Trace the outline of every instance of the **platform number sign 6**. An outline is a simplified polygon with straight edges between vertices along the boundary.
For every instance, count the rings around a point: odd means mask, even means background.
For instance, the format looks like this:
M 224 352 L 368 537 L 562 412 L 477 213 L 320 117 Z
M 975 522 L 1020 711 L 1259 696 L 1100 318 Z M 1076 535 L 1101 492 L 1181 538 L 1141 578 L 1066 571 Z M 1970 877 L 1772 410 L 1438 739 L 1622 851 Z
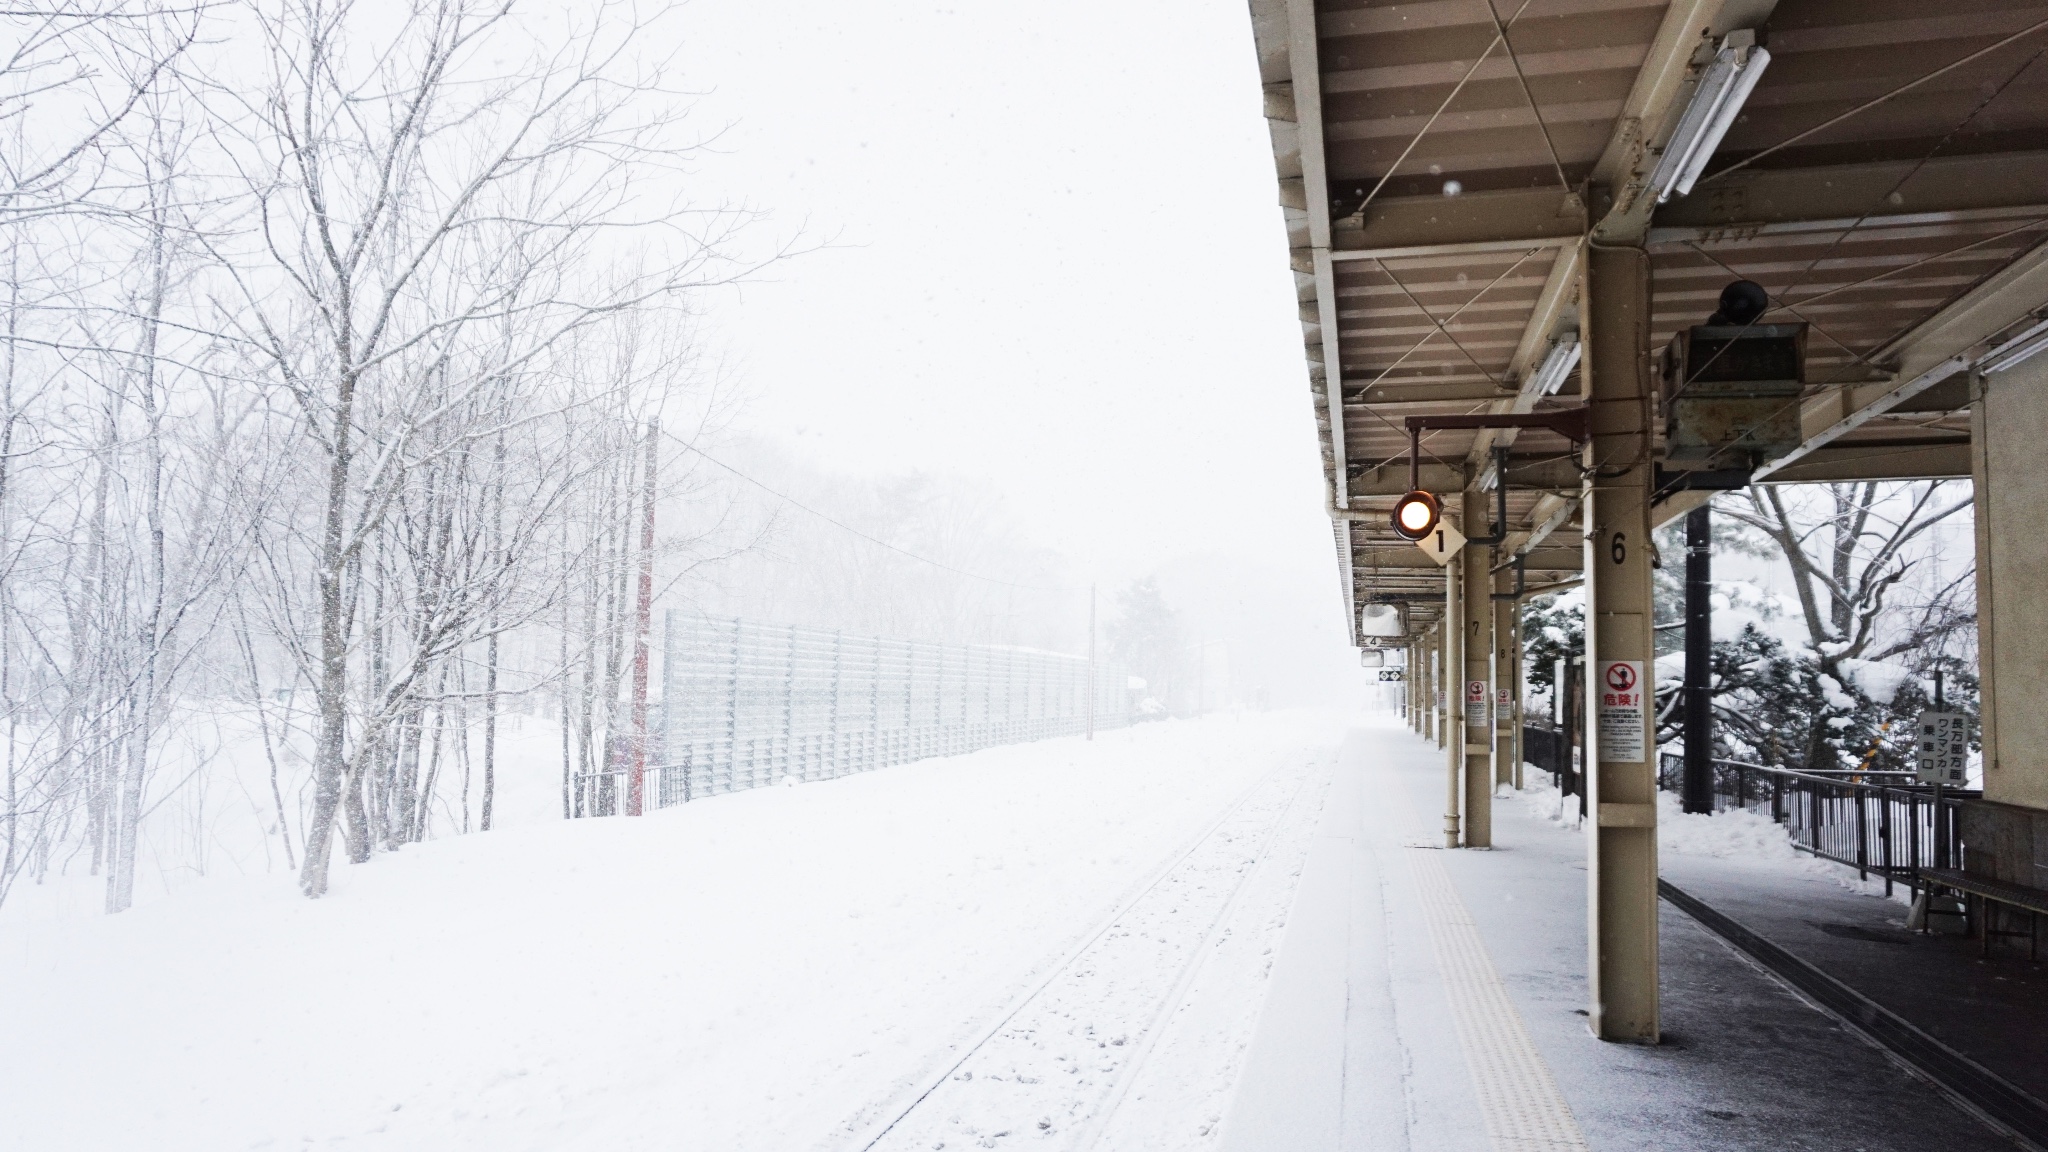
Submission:
M 1612 538 L 1610 546 L 1610 555 L 1613 562 L 1617 565 L 1624 563 L 1627 556 L 1627 551 L 1624 533 L 1616 532 Z

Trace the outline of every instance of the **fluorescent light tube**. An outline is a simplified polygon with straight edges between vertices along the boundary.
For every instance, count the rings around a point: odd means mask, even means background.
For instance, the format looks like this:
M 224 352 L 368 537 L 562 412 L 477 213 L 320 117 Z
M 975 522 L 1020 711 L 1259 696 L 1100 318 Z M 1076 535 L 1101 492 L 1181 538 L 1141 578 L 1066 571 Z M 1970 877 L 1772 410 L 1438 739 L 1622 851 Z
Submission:
M 1986 374 L 1998 373 L 2016 366 L 2040 352 L 2048 349 L 2048 320 L 2041 320 L 1991 351 L 1978 361 L 1978 369 Z
M 1553 344 L 1532 381 L 1530 393 L 1538 397 L 1552 395 L 1559 391 L 1580 359 L 1581 351 L 1577 333 L 1567 332 Z
M 1687 195 L 1720 144 L 1771 59 L 1769 51 L 1754 44 L 1754 30 L 1739 30 L 1729 33 L 1700 78 L 1692 96 L 1651 175 L 1650 184 L 1660 205 L 1675 195 Z

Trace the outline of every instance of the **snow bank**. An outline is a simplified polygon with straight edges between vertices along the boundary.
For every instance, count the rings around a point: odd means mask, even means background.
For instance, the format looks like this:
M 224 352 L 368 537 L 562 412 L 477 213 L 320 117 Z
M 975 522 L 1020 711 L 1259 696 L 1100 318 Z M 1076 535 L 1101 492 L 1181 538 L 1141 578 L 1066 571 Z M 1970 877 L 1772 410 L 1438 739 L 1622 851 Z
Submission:
M 1658 792 L 1658 843 L 1660 852 L 1683 855 L 1790 861 L 1812 859 L 1796 851 L 1786 830 L 1767 815 L 1744 809 L 1727 810 L 1710 815 L 1683 812 L 1679 797 L 1672 792 Z
M 297 898 L 284 874 L 208 877 L 116 917 L 45 919 L 0 915 L 0 1075 L 9 1099 L 0 1148 L 172 1152 L 319 1147 L 442 1150 L 801 1149 L 912 1077 L 1248 788 L 1279 764 L 1330 754 L 1342 732 L 1336 720 L 1282 714 L 1176 722 L 910 764 L 835 781 L 729 795 L 630 820 L 553 821 L 428 842 L 362 866 L 337 866 L 333 895 L 316 903 Z
M 1727 858 L 1766 863 L 1804 873 L 1824 875 L 1854 891 L 1877 895 L 1883 892 L 1882 881 L 1860 879 L 1854 869 L 1798 851 L 1785 827 L 1763 813 L 1745 809 L 1725 810 L 1711 815 L 1685 813 L 1677 794 L 1663 790 L 1657 793 L 1659 854 Z M 1529 785 L 1518 794 L 1504 784 L 1501 796 L 1516 803 L 1525 815 L 1566 831 L 1583 831 L 1588 823 L 1579 821 L 1579 797 L 1562 795 L 1546 773 L 1529 764 L 1524 773 Z
M 1658 840 L 1660 853 L 1789 861 L 1811 859 L 1796 851 L 1785 829 L 1765 815 L 1746 810 L 1725 811 L 1713 815 L 1684 813 L 1679 798 L 1671 792 L 1658 792 Z M 1546 773 L 1529 765 L 1524 776 L 1530 784 L 1519 793 L 1511 793 L 1525 813 L 1554 826 L 1583 830 L 1579 817 L 1579 797 L 1562 795 Z

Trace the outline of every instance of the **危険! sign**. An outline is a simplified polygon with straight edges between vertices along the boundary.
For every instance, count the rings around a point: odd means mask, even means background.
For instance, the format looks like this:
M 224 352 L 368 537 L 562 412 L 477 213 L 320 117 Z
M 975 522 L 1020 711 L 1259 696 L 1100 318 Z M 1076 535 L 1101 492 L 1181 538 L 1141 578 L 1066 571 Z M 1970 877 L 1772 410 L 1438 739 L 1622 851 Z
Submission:
M 1594 687 L 1598 702 L 1597 742 L 1600 762 L 1639 762 L 1647 759 L 1644 678 L 1645 663 L 1638 661 L 1601 661 L 1598 665 L 1598 679 Z

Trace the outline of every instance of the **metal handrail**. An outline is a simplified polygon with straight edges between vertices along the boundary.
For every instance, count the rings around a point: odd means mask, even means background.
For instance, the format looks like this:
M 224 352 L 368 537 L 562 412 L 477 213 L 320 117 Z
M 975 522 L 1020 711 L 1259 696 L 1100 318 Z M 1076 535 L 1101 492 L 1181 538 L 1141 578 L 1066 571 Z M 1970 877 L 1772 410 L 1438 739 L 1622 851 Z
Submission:
M 1881 877 L 1888 895 L 1896 882 L 1918 886 L 1925 868 L 1960 868 L 1965 852 L 1960 816 L 1964 803 L 1982 796 L 1980 791 L 1919 784 L 1909 773 L 1831 769 L 1803 770 L 1716 758 L 1712 780 L 1715 811 L 1751 810 L 1785 826 L 1795 849 L 1856 868 L 1862 878 Z M 1526 724 L 1524 744 L 1530 765 L 1555 775 L 1563 792 L 1585 796 L 1585 782 L 1574 772 L 1565 732 Z M 1660 753 L 1657 772 L 1659 790 L 1678 792 L 1685 767 L 1682 754 Z
M 1800 770 L 1719 759 L 1713 761 L 1715 811 L 1743 808 L 1766 814 L 1786 827 L 1795 849 L 1856 868 L 1864 880 L 1875 874 L 1883 880 L 1888 895 L 1896 881 L 1918 886 L 1923 869 L 1960 867 L 1965 847 L 1961 833 L 1960 815 L 1963 803 L 1982 795 L 1978 790 L 1941 788 L 1912 781 L 1888 782 L 1876 778 L 1910 775 L 1849 770 Z M 1675 792 L 1684 767 L 1681 754 L 1660 754 L 1659 788 Z

